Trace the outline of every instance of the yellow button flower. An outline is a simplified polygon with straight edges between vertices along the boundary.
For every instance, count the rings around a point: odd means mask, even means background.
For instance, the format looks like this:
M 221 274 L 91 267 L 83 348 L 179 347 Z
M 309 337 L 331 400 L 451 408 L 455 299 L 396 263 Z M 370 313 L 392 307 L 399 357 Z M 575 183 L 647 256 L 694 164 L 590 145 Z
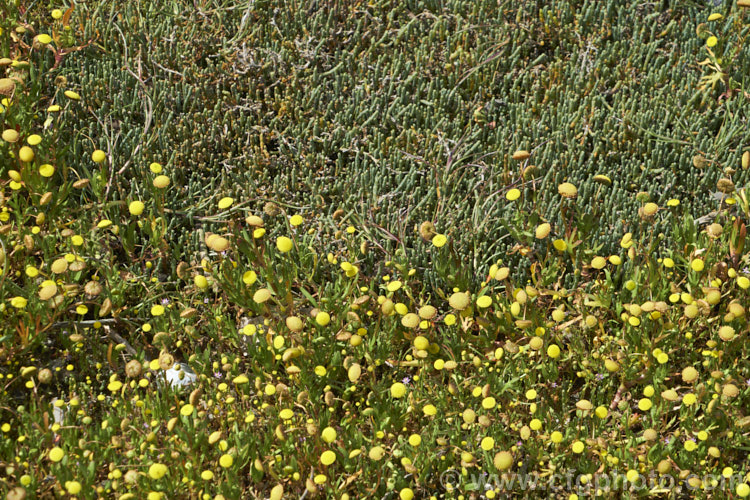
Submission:
M 400 500 L 413 500 L 414 496 L 414 493 L 412 489 L 408 488 L 404 488 L 399 492 L 399 496 Z
M 10 303 L 14 308 L 21 309 L 25 308 L 28 302 L 26 298 L 18 296 L 17 296 L 10 299 Z
M 489 451 L 493 449 L 495 444 L 495 440 L 491 437 L 486 437 L 481 440 L 480 447 L 485 451 Z
M 331 319 L 329 314 L 327 312 L 321 311 L 316 315 L 315 321 L 321 326 L 327 326 L 330 322 Z
M 493 460 L 493 463 L 498 470 L 503 471 L 509 469 L 513 464 L 513 457 L 511 453 L 507 451 L 501 451 L 496 454 Z
M 39 171 L 40 175 L 46 178 L 50 177 L 54 174 L 55 170 L 54 166 L 53 166 L 49 164 L 44 164 L 39 167 Z
M 553 344 L 548 347 L 547 352 L 548 356 L 553 359 L 555 359 L 560 356 L 560 349 L 557 345 Z
M 293 246 L 293 242 L 290 238 L 283 236 L 277 237 L 276 245 L 278 250 L 283 253 L 286 253 L 292 250 Z
M 143 202 L 137 200 L 131 202 L 128 207 L 129 211 L 131 215 L 137 216 L 142 214 L 145 208 L 145 206 Z
M 59 462 L 64 458 L 65 454 L 63 450 L 59 447 L 53 447 L 48 453 L 48 458 L 53 462 Z
M 34 158 L 35 156 L 33 150 L 29 147 L 27 146 L 23 146 L 19 151 L 18 156 L 21 161 L 26 162 L 31 162 Z
M 434 246 L 439 248 L 444 246 L 447 242 L 447 238 L 446 236 L 441 234 L 436 234 L 432 239 L 432 243 Z
M 397 399 L 403 397 L 406 393 L 406 387 L 403 383 L 397 382 L 392 385 L 390 390 L 392 397 L 397 398 Z
M 106 153 L 103 151 L 98 149 L 93 152 L 91 156 L 92 160 L 96 163 L 102 163 L 106 158 Z
M 476 301 L 476 303 L 479 308 L 485 308 L 489 307 L 492 303 L 492 301 L 491 297 L 490 297 L 486 295 L 479 297 Z
M 65 484 L 66 491 L 71 495 L 76 495 L 81 492 L 82 486 L 80 482 L 76 481 L 66 481 Z
M 321 455 L 320 460 L 322 464 L 328 466 L 334 463 L 336 459 L 336 455 L 333 451 L 327 450 L 328 451 L 324 451 Z
M 233 465 L 234 461 L 233 455 L 225 454 L 220 457 L 219 462 L 220 466 L 225 469 L 230 467 Z
M 148 476 L 152 479 L 156 480 L 160 479 L 166 475 L 167 471 L 167 466 L 163 464 L 159 463 L 155 463 L 149 467 Z
M 165 175 L 160 175 L 153 179 L 153 186 L 157 188 L 166 188 L 170 183 L 170 178 Z
M 337 435 L 336 431 L 331 427 L 326 427 L 321 433 L 321 437 L 323 441 L 330 444 L 331 443 L 336 439 Z

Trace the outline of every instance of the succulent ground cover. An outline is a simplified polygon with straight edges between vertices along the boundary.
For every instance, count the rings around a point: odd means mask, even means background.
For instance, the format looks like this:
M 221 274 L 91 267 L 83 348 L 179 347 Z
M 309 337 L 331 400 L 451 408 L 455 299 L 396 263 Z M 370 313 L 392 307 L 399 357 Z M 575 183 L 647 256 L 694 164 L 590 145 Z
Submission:
M 309 498 L 698 497 L 739 498 L 750 496 L 750 374 L 747 311 L 750 276 L 745 241 L 750 198 L 745 189 L 750 165 L 747 127 L 749 2 L 669 2 L 499 1 L 159 2 L 3 3 L 0 7 L 0 486 L 7 498 Z

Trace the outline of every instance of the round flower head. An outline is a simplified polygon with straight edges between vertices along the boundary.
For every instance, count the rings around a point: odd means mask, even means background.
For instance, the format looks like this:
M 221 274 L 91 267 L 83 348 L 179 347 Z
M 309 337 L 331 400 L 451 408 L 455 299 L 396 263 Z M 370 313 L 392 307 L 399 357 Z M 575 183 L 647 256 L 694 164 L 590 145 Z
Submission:
M 102 163 L 106 158 L 106 153 L 103 151 L 98 149 L 93 152 L 91 156 L 92 160 L 96 163 Z
M 403 397 L 406 393 L 406 387 L 403 383 L 397 382 L 392 385 L 390 390 L 392 397 L 396 398 L 397 399 Z
M 429 347 L 429 343 L 428 339 L 421 335 L 416 337 L 413 341 L 415 348 L 421 350 L 425 350 Z
M 321 436 L 323 440 L 323 441 L 330 444 L 331 443 L 336 439 L 337 435 L 336 431 L 331 427 L 327 427 L 321 432 Z
M 554 359 L 560 356 L 560 349 L 557 345 L 553 344 L 548 347 L 547 352 L 547 353 L 549 357 Z
M 481 440 L 480 446 L 484 451 L 488 451 L 493 450 L 491 449 L 494 448 L 495 440 L 491 437 L 486 437 Z
M 479 297 L 476 302 L 476 303 L 479 308 L 483 308 L 483 309 L 488 307 L 492 304 L 492 300 L 490 296 L 485 295 L 480 297 Z
M 558 192 L 562 197 L 570 199 L 576 199 L 578 192 L 577 187 L 570 183 L 566 182 L 558 185 Z
M 160 189 L 166 188 L 170 183 L 170 178 L 165 175 L 160 175 L 153 179 L 153 186 Z
M 228 454 L 225 454 L 220 457 L 219 462 L 220 466 L 223 468 L 228 468 L 232 466 L 234 462 L 234 460 L 233 456 Z
M 593 177 L 593 180 L 598 183 L 603 185 L 610 186 L 611 186 L 612 182 L 610 178 L 606 175 L 598 174 Z
M 657 204 L 652 202 L 647 202 L 643 207 L 643 213 L 647 216 L 653 216 L 658 210 L 658 206 Z
M 26 162 L 31 162 L 34 158 L 35 156 L 33 150 L 29 147 L 27 146 L 23 146 L 19 151 L 18 156 L 21 161 Z
M 290 331 L 295 332 L 299 332 L 303 330 L 304 324 L 300 317 L 294 316 L 290 317 L 286 318 L 286 325 Z
M 420 320 L 418 315 L 414 313 L 409 313 L 402 317 L 401 322 L 404 327 L 409 328 L 416 328 L 418 325 Z
M 148 474 L 150 478 L 156 480 L 160 479 L 166 475 L 167 471 L 167 466 L 159 463 L 154 463 L 149 468 Z
M 327 450 L 328 451 L 324 451 L 321 455 L 320 460 L 322 464 L 328 466 L 334 463 L 336 459 L 336 455 L 333 451 Z
M 141 215 L 145 207 L 144 203 L 140 201 L 136 200 L 131 202 L 128 207 L 129 211 L 130 214 L 136 216 Z
M 317 323 L 321 326 L 326 326 L 330 323 L 331 319 L 329 314 L 326 312 L 321 311 L 317 314 L 315 319 Z
M 58 289 L 56 283 L 51 283 L 41 288 L 38 294 L 41 300 L 48 300 L 57 294 Z
M 10 299 L 10 303 L 14 308 L 21 309 L 25 308 L 28 302 L 26 298 L 18 296 L 17 296 Z
M 53 447 L 48 453 L 48 457 L 50 461 L 55 462 L 60 462 L 63 458 L 65 455 L 64 451 L 59 447 Z
M 215 237 L 209 239 L 209 238 L 206 239 L 206 243 L 209 248 L 217 252 L 224 252 L 229 248 L 230 244 L 229 240 L 225 238 L 221 237 L 217 235 L 211 235 Z
M 234 202 L 233 198 L 229 197 L 225 197 L 220 200 L 219 199 L 218 205 L 219 209 L 226 209 L 230 207 Z
M 194 283 L 198 289 L 204 289 L 208 287 L 209 283 L 206 277 L 202 275 L 196 275 L 194 278 Z
M 434 318 L 437 313 L 436 308 L 430 305 L 427 305 L 420 307 L 418 313 L 420 318 L 427 320 Z
M 65 487 L 67 491 L 70 495 L 76 495 L 81 492 L 82 487 L 81 483 L 77 481 L 66 481 L 65 483 Z
M 5 129 L 2 133 L 2 139 L 6 142 L 10 143 L 14 143 L 18 141 L 19 137 L 19 133 L 14 129 Z
M 54 174 L 55 170 L 54 166 L 53 166 L 49 164 L 44 164 L 39 167 L 39 172 L 42 177 L 48 178 L 52 176 Z
M 606 265 L 606 261 L 605 257 L 597 256 L 592 259 L 591 266 L 596 269 L 600 270 L 604 268 Z
M 380 446 L 374 446 L 368 453 L 369 458 L 374 461 L 378 461 L 382 459 L 383 458 L 385 454 L 385 450 Z
M 283 236 L 277 237 L 276 245 L 278 250 L 283 253 L 286 253 L 292 250 L 293 246 L 293 242 L 290 238 Z
M 470 304 L 470 300 L 468 294 L 463 292 L 456 292 L 451 295 L 449 299 L 449 305 L 456 310 L 461 311 L 467 308 Z
M 264 303 L 271 298 L 271 292 L 265 288 L 261 288 L 254 293 L 253 298 L 254 302 L 261 304 Z
M 249 286 L 253 285 L 257 280 L 257 274 L 255 271 L 251 270 L 245 272 L 242 277 L 243 283 L 244 283 Z
M 503 471 L 510 469 L 513 464 L 513 457 L 510 452 L 504 451 L 499 451 L 494 457 L 493 462 L 495 466 L 498 470 Z
M 506 193 L 506 199 L 509 201 L 514 201 L 521 197 L 521 193 L 519 189 L 513 188 Z
M 538 226 L 535 230 L 535 238 L 538 239 L 542 239 L 546 238 L 549 234 L 551 230 L 551 225 L 548 223 L 543 223 Z

